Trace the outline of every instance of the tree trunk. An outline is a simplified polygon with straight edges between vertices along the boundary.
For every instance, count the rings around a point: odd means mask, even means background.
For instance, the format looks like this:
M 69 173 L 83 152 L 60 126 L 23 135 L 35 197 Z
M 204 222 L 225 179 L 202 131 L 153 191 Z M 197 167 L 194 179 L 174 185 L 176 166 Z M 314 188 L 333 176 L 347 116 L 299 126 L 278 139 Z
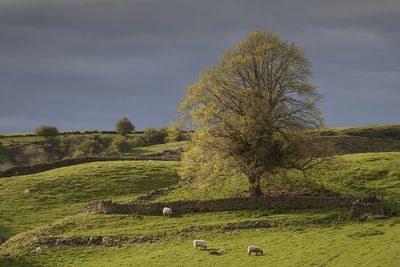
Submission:
M 249 190 L 249 196 L 252 197 L 256 197 L 261 196 L 263 195 L 261 190 L 260 181 L 260 177 L 256 176 L 257 177 L 249 177 L 249 181 L 250 185 Z

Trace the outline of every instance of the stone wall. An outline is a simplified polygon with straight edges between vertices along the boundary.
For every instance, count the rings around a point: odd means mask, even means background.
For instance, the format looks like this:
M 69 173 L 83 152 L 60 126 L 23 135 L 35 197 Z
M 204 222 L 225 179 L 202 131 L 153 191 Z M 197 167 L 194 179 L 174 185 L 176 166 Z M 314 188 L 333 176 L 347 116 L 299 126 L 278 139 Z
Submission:
M 170 207 L 173 211 L 175 215 L 197 212 L 233 211 L 238 210 L 274 209 L 325 209 L 350 208 L 352 204 L 357 198 L 355 197 L 260 197 L 256 198 L 240 198 L 222 199 L 199 201 L 182 201 L 159 203 L 146 203 L 142 202 L 120 203 L 114 203 L 110 200 L 106 201 L 95 201 L 90 203 L 82 209 L 82 212 L 114 213 L 119 214 L 129 214 L 158 215 L 162 214 L 163 207 Z
M 139 160 L 143 161 L 147 160 L 170 161 L 176 161 L 180 160 L 180 155 L 175 154 L 159 155 L 154 156 L 151 154 L 143 156 L 135 157 L 90 157 L 78 158 L 66 159 L 58 161 L 27 166 L 23 166 L 13 167 L 9 169 L 0 172 L 0 178 L 22 175 L 32 174 L 41 172 L 57 168 L 75 165 L 85 163 L 93 162 L 114 161 L 132 161 Z

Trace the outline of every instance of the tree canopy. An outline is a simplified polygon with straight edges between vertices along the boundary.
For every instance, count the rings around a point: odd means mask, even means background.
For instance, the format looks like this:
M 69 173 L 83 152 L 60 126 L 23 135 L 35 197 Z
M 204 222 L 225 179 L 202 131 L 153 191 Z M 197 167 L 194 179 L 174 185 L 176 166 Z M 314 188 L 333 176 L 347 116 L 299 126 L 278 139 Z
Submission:
M 134 125 L 132 124 L 128 118 L 124 117 L 116 122 L 116 131 L 122 135 L 125 135 L 133 132 L 135 129 Z
M 322 120 L 317 104 L 320 97 L 310 80 L 311 72 L 311 65 L 298 45 L 281 39 L 278 34 L 261 31 L 256 31 L 251 33 L 241 42 L 224 54 L 216 64 L 204 70 L 196 83 L 188 86 L 185 98 L 180 105 L 180 109 L 187 120 L 197 129 L 193 137 L 193 148 L 183 156 L 183 176 L 199 176 L 205 168 L 211 172 L 217 169 L 229 172 L 233 170 L 245 174 L 249 183 L 249 195 L 254 196 L 261 195 L 260 180 L 263 176 L 284 169 L 305 169 L 319 163 L 324 150 L 312 141 L 312 137 L 307 134 L 307 130 L 322 126 Z M 197 170 L 192 172 L 187 170 Z
M 39 127 L 35 130 L 35 133 L 39 136 L 49 137 L 53 137 L 59 135 L 59 132 L 57 128 L 53 126 L 47 125 L 43 125 Z

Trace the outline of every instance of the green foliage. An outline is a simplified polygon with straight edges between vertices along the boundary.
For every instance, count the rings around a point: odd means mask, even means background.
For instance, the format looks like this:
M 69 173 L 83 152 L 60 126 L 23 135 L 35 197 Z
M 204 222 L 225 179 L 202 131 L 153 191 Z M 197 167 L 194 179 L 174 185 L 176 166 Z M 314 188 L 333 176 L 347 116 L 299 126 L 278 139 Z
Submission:
M 116 130 L 119 134 L 124 135 L 131 133 L 135 130 L 135 128 L 133 124 L 132 124 L 128 118 L 124 117 L 116 122 Z
M 48 125 L 44 125 L 39 127 L 35 130 L 36 135 L 46 137 L 53 137 L 59 135 L 59 132 L 57 128 L 53 126 Z
M 8 151 L 6 147 L 5 147 L 1 141 L 0 142 L 0 164 L 3 163 L 7 160 L 8 156 Z
M 190 157 L 184 164 L 196 164 L 193 169 L 210 166 L 211 171 L 219 161 L 209 159 L 224 159 L 224 165 L 229 164 L 229 169 L 245 174 L 250 184 L 249 194 L 253 196 L 261 195 L 260 180 L 262 176 L 284 169 L 306 169 L 320 162 L 325 153 L 324 147 L 315 143 L 313 136 L 308 134 L 309 129 L 320 127 L 322 119 L 316 104 L 319 98 L 314 86 L 310 83 L 311 65 L 297 45 L 283 40 L 275 33 L 257 31 L 249 34 L 246 39 L 224 54 L 217 64 L 204 70 L 197 82 L 187 87 L 187 95 L 179 107 L 198 129 L 193 137 L 194 145 L 198 147 L 197 157 Z
M 113 140 L 111 144 L 111 147 L 117 152 L 122 154 L 123 155 L 131 151 L 133 147 L 132 144 L 128 138 L 121 136 L 116 136 Z
M 80 157 L 91 156 L 100 155 L 103 151 L 103 146 L 96 140 L 90 139 L 86 139 L 78 144 L 75 148 L 74 155 L 74 157 Z
M 167 134 L 166 141 L 169 142 L 177 142 L 187 140 L 187 135 L 182 129 L 180 123 L 176 122 L 172 122 L 166 129 Z
M 145 129 L 141 137 L 143 141 L 143 143 L 147 145 L 154 144 L 162 144 L 166 142 L 167 133 L 165 129 L 163 128 L 158 129 L 154 128 L 149 128 Z

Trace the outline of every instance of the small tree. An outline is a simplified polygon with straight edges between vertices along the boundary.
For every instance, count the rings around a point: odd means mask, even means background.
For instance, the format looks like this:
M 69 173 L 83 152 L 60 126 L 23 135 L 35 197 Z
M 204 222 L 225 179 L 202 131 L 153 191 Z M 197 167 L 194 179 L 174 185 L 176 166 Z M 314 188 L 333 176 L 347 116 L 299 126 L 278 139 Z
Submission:
M 134 125 L 132 124 L 128 118 L 124 117 L 116 122 L 116 131 L 120 134 L 124 136 L 125 135 L 133 132 L 135 129 Z
M 176 122 L 173 122 L 168 126 L 166 130 L 167 134 L 166 140 L 168 141 L 166 142 L 176 142 L 186 140 L 186 136 L 184 131 L 182 129 L 180 123 Z
M 57 128 L 53 126 L 47 125 L 43 125 L 39 127 L 35 130 L 35 132 L 38 136 L 42 136 L 47 138 L 48 137 L 53 137 L 59 135 L 59 132 Z
M 116 136 L 113 140 L 111 144 L 111 147 L 116 151 L 124 155 L 124 154 L 132 151 L 132 145 L 126 137 L 120 136 Z

